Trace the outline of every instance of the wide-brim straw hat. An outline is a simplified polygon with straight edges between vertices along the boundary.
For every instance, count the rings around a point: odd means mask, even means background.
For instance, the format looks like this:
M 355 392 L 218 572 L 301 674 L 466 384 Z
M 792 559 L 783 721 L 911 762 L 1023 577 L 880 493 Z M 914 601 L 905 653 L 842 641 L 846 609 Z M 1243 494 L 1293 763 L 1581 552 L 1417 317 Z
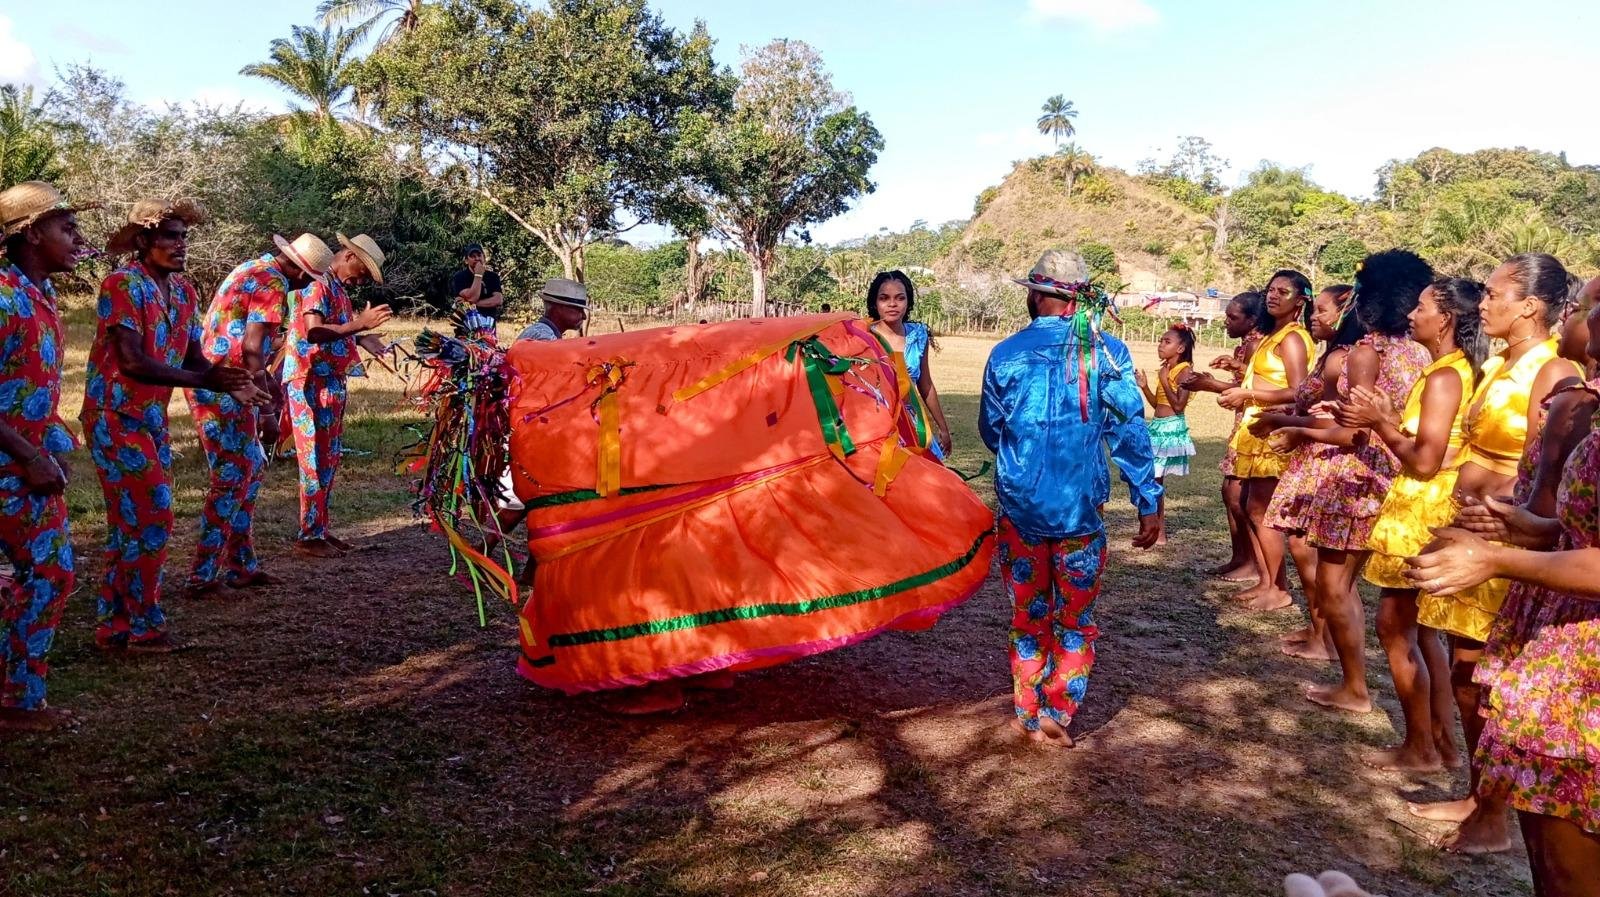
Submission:
M 1080 254 L 1062 250 L 1049 250 L 1044 252 L 1025 278 L 1013 278 L 1014 282 L 1037 291 L 1062 296 L 1074 296 L 1079 292 L 1074 287 L 1090 280 L 1087 264 Z
M 310 233 L 302 233 L 291 243 L 280 235 L 274 235 L 273 240 L 278 249 L 312 278 L 320 283 L 325 281 L 333 256 L 332 251 L 322 239 Z
M 368 270 L 375 284 L 383 285 L 382 267 L 386 259 L 385 254 L 372 238 L 365 234 L 359 234 L 354 238 L 347 238 L 343 233 L 336 233 L 336 238 L 340 245 L 354 253 L 363 263 Z
M 41 181 L 27 181 L 16 184 L 0 193 L 0 236 L 8 238 L 16 234 L 52 213 L 72 213 L 101 208 L 97 203 L 72 204 L 54 185 Z
M 555 278 L 547 281 L 539 294 L 540 298 L 547 302 L 587 310 L 589 306 L 589 296 L 585 286 L 575 281 L 564 278 Z
M 134 248 L 133 239 L 141 232 L 158 227 L 164 220 L 177 219 L 192 227 L 202 224 L 210 218 L 206 208 L 196 200 L 184 198 L 174 200 L 142 199 L 135 202 L 129 213 L 127 222 L 108 238 L 105 252 L 115 255 L 131 252 Z

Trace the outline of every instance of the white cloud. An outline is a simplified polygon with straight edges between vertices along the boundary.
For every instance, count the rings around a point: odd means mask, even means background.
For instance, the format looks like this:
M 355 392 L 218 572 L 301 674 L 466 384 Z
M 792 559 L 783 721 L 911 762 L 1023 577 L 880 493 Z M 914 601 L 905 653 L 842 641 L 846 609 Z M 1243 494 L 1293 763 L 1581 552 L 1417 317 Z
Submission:
M 1144 0 L 1029 0 L 1029 11 L 1037 19 L 1050 22 L 1057 22 L 1086 26 L 1098 32 L 1111 32 L 1158 24 L 1161 15 Z
M 13 28 L 13 22 L 11 17 L 0 15 L 0 81 L 13 82 L 30 82 L 36 80 L 38 73 L 37 59 L 31 48 L 16 37 Z
M 52 31 L 52 35 L 63 42 L 77 46 L 94 53 L 125 54 L 129 52 L 129 46 L 119 39 L 95 33 L 78 25 L 62 24 L 55 27 Z

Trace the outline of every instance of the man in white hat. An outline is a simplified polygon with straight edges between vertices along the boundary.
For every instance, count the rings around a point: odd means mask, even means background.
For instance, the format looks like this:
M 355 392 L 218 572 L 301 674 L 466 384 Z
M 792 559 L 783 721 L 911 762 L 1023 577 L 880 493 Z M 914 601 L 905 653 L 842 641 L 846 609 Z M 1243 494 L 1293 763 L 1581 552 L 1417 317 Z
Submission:
M 316 557 L 340 556 L 351 547 L 329 531 L 329 505 L 332 486 L 342 453 L 342 433 L 348 377 L 365 375 L 359 360 L 358 340 L 390 320 L 392 313 L 388 305 L 372 306 L 355 313 L 349 290 L 383 282 L 384 253 L 372 238 L 362 233 L 351 240 L 341 233 L 336 235 L 341 248 L 330 263 L 330 277 L 293 294 L 282 376 L 299 471 L 300 499 L 300 523 L 296 549 Z
M 552 340 L 561 338 L 566 333 L 580 330 L 588 316 L 589 299 L 586 287 L 575 281 L 563 278 L 555 278 L 547 281 L 538 296 L 543 301 L 543 313 L 537 321 L 523 330 L 517 340 Z
M 193 597 L 214 597 L 222 585 L 243 589 L 272 583 L 274 579 L 261 570 L 253 546 L 253 513 L 267 460 L 261 440 L 272 446 L 277 443 L 278 388 L 266 368 L 273 338 L 283 327 L 290 294 L 326 277 L 333 253 L 319 237 L 304 233 L 291 242 L 274 235 L 277 251 L 240 264 L 219 286 L 205 319 L 202 347 L 207 360 L 247 368 L 259 388 L 275 396 L 272 404 L 261 408 L 245 405 L 228 393 L 196 388 L 187 393 L 210 472 L 210 483 L 202 514 L 195 559 L 186 593 Z
M 48 730 L 64 722 L 66 714 L 46 707 L 47 656 L 65 603 L 74 586 L 74 559 L 66 499 L 67 467 L 63 456 L 74 448 L 74 439 L 58 414 L 65 335 L 50 277 L 71 270 L 89 249 L 78 229 L 74 207 L 51 184 L 25 181 L 0 193 L 0 234 L 4 240 L 5 259 L 0 260 L 0 550 L 15 572 L 0 596 L 0 732 Z
M 1141 522 L 1134 546 L 1148 549 L 1159 537 L 1161 488 L 1155 480 L 1153 451 L 1143 420 L 1143 399 L 1133 381 L 1131 355 L 1124 344 L 1099 329 L 1099 316 L 1111 307 L 1105 293 L 1089 281 L 1082 260 L 1066 252 L 1046 251 L 1025 280 L 1031 325 L 995 346 L 986 366 L 980 409 L 980 435 L 996 457 L 999 551 L 1003 576 L 1014 602 L 1010 652 L 1014 691 L 1014 728 L 1035 741 L 1060 746 L 1073 744 L 1066 730 L 1086 692 L 1098 633 L 1093 614 L 1106 553 L 1106 538 L 1100 509 L 1111 496 L 1107 449 L 1127 482 Z
M 170 430 L 167 410 L 173 387 L 202 388 L 227 393 L 246 406 L 270 401 L 245 368 L 210 362 L 201 350 L 200 295 L 185 275 L 189 229 L 206 221 L 205 209 L 192 200 L 145 199 L 134 203 L 126 223 L 107 242 L 108 255 L 132 254 L 100 284 L 97 333 L 89 354 L 84 401 L 80 419 L 105 497 L 107 520 L 106 550 L 97 610 L 96 646 L 103 650 L 141 654 L 168 653 L 179 647 L 171 637 L 161 599 L 163 572 L 173 523 Z

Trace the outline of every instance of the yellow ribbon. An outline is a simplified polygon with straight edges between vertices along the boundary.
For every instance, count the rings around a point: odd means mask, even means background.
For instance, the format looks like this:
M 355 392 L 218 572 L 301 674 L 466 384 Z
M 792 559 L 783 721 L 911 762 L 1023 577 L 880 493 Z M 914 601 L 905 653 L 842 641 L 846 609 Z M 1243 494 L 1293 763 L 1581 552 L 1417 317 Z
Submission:
M 881 498 L 885 497 L 889 485 L 899 474 L 911 455 L 900 447 L 897 439 L 891 437 L 884 440 L 876 473 L 873 488 L 874 495 Z
M 600 429 L 597 450 L 597 478 L 595 491 L 603 498 L 617 493 L 620 489 L 621 470 L 620 417 L 619 387 L 623 379 L 623 363 L 621 358 L 590 368 L 590 382 L 599 382 L 602 386 L 602 394 L 595 404 Z
M 757 349 L 737 359 L 726 366 L 687 386 L 681 388 L 673 393 L 673 401 L 682 402 L 694 397 L 726 381 L 770 356 L 786 349 L 792 342 L 813 336 L 830 326 L 852 316 L 846 314 L 834 314 L 819 322 L 812 319 L 812 324 L 786 335 L 782 339 Z

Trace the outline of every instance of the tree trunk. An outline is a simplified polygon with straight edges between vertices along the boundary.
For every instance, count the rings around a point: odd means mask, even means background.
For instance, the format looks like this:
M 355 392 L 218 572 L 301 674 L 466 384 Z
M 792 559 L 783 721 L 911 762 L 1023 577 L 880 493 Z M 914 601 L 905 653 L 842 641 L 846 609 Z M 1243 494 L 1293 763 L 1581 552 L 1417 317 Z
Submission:
M 1070 199 L 1072 194 L 1075 182 L 1075 175 L 1069 168 L 1066 179 L 1066 198 Z
M 560 245 L 551 247 L 554 251 L 562 265 L 563 277 L 580 283 L 584 283 L 585 266 L 584 253 L 585 246 L 582 242 L 574 244 L 563 241 Z
M 774 259 L 774 251 L 768 247 L 751 251 L 747 250 L 752 272 L 752 294 L 751 317 L 764 317 L 767 312 L 767 283 Z
M 706 274 L 699 253 L 700 235 L 694 234 L 686 237 L 685 300 L 687 308 L 692 311 L 704 298 Z

